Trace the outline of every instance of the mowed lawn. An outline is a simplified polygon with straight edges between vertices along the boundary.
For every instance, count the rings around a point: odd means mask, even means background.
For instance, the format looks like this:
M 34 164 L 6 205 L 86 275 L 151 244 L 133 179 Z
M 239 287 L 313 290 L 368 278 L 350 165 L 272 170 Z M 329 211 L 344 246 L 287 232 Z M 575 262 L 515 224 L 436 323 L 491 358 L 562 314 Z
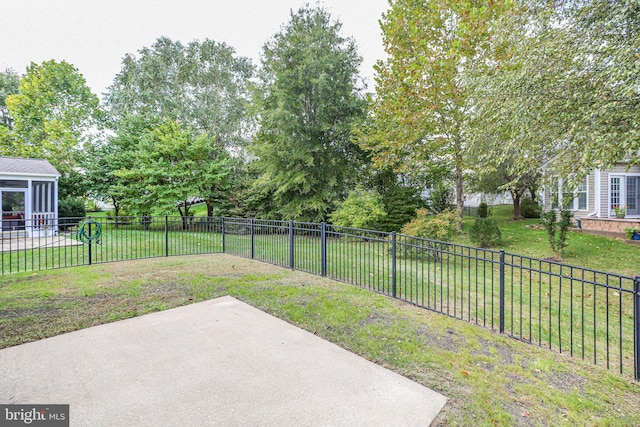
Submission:
M 130 261 L 41 272 L 27 272 L 0 277 L 0 347 L 6 347 L 104 323 L 226 295 L 230 295 L 316 334 L 372 361 L 446 395 L 451 400 L 436 421 L 438 425 L 628 425 L 640 425 L 640 385 L 635 381 L 589 363 L 509 338 L 469 323 L 431 312 L 349 284 L 340 283 L 308 274 L 224 254 L 215 254 Z
M 587 268 L 630 276 L 640 275 L 640 245 L 630 242 L 623 238 L 614 238 L 589 234 L 573 228 L 568 235 L 568 245 L 562 257 L 565 263 Z M 493 249 L 503 249 L 508 252 L 538 258 L 548 258 L 554 256 L 549 245 L 546 232 L 540 226 L 540 219 L 535 218 L 516 221 L 512 220 L 513 212 L 512 206 L 503 205 L 491 208 L 492 216 L 497 222 L 502 234 L 503 239 L 501 244 Z M 456 242 L 469 245 L 472 243 L 464 232 L 455 238 Z M 473 218 L 467 217 L 464 224 L 466 232 L 473 222 Z

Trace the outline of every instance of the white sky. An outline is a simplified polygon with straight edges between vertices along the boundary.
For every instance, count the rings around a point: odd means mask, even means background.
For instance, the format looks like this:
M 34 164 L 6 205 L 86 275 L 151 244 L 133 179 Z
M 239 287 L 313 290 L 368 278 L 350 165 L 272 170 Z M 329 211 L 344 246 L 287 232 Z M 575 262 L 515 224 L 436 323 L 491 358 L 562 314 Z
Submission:
M 207 38 L 226 43 L 235 48 L 238 55 L 250 57 L 257 66 L 263 44 L 288 21 L 290 9 L 296 10 L 308 3 L 315 6 L 316 0 L 71 0 L 0 0 L 0 69 L 11 68 L 22 74 L 30 62 L 40 63 L 46 60 L 65 60 L 75 66 L 84 76 L 94 93 L 101 97 L 120 69 L 121 61 L 126 53 L 137 53 L 142 47 L 151 45 L 158 37 L 163 36 L 186 43 L 194 39 L 202 40 Z M 343 22 L 342 35 L 355 38 L 362 58 L 361 74 L 369 83 L 368 91 L 373 91 L 373 66 L 376 60 L 384 58 L 381 33 L 378 21 L 389 6 L 387 0 L 327 0 L 319 2 L 331 13 L 332 18 Z

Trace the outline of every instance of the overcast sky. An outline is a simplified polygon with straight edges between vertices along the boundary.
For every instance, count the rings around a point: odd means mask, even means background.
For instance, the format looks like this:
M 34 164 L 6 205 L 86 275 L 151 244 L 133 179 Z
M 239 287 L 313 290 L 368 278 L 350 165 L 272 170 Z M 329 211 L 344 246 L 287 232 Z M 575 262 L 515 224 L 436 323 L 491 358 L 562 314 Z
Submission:
M 22 74 L 29 63 L 54 59 L 58 61 L 65 60 L 75 66 L 83 74 L 95 94 L 101 96 L 120 69 L 121 61 L 125 53 L 135 53 L 143 47 L 151 45 L 158 37 L 163 36 L 186 43 L 194 39 L 202 40 L 207 38 L 226 43 L 235 48 L 238 55 L 250 57 L 257 65 L 263 44 L 288 21 L 290 9 L 296 11 L 307 3 L 314 6 L 317 1 L 287 0 L 0 0 L 0 69 L 11 68 Z M 320 1 L 333 17 L 343 23 L 342 35 L 355 38 L 364 61 L 360 73 L 369 83 L 369 91 L 373 90 L 373 64 L 384 57 L 381 33 L 378 22 L 388 5 L 387 0 L 327 0 Z

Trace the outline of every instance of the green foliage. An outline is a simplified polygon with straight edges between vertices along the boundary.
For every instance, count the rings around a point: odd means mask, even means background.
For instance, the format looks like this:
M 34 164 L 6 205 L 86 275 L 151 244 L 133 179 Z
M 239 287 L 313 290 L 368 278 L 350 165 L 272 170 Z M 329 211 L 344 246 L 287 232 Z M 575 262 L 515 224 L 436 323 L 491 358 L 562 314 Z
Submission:
M 542 223 L 546 231 L 549 243 L 555 255 L 559 258 L 562 254 L 564 249 L 568 244 L 566 240 L 568 232 L 573 214 L 570 210 L 560 210 L 560 221 L 558 221 L 558 212 L 552 209 L 552 210 L 543 213 L 541 217 Z
M 531 159 L 545 159 L 545 169 L 550 176 L 557 175 L 575 183 L 593 168 L 606 168 L 624 159 L 637 163 L 640 135 L 637 131 L 638 111 L 640 107 L 640 63 L 637 56 L 640 40 L 640 2 L 624 0 L 598 1 L 559 1 L 528 0 L 514 3 L 519 6 L 497 23 L 493 47 L 493 60 L 484 62 L 488 67 L 481 72 L 476 84 L 481 89 L 475 98 L 479 101 L 477 113 L 484 118 L 495 137 L 498 152 L 517 154 L 511 158 L 512 167 L 521 171 L 532 170 Z
M 432 212 L 439 213 L 452 208 L 453 204 L 453 191 L 451 187 L 445 183 L 439 183 L 432 191 L 429 196 L 429 207 Z
M 426 204 L 420 196 L 420 192 L 412 187 L 400 185 L 393 185 L 382 194 L 384 209 L 387 215 L 379 220 L 377 228 L 381 231 L 400 231 L 403 225 L 411 221 L 415 216 L 417 209 L 425 208 Z
M 377 225 L 387 214 L 384 209 L 384 205 L 382 197 L 376 192 L 371 190 L 367 191 L 362 188 L 357 188 L 350 192 L 349 195 L 330 216 L 330 220 L 334 225 L 364 229 L 377 229 Z
M 640 234 L 640 228 L 625 228 L 625 232 L 627 239 L 632 239 L 635 234 Z
M 449 209 L 441 212 L 435 215 L 429 215 L 426 209 L 419 209 L 416 213 L 416 217 L 410 222 L 404 225 L 401 231 L 404 235 L 423 238 L 445 242 L 449 242 L 456 233 L 459 214 L 456 209 Z
M 251 148 L 257 159 L 256 163 L 261 175 L 255 184 L 263 196 L 273 201 L 271 208 L 263 211 L 266 215 L 299 220 L 318 221 L 324 220 L 358 177 L 359 168 L 364 161 L 362 152 L 351 141 L 352 127 L 363 117 L 366 104 L 357 86 L 358 67 L 361 61 L 353 40 L 342 37 L 339 32 L 341 25 L 331 21 L 329 13 L 322 9 L 303 8 L 292 14 L 289 22 L 263 47 L 261 77 L 254 93 L 260 119 L 260 129 Z
M 0 72 L 0 126 L 10 130 L 13 128 L 13 119 L 10 114 L 6 102 L 6 98 L 10 95 L 18 93 L 20 76 L 11 69 L 7 69 L 3 72 Z
M 501 241 L 502 237 L 501 232 L 496 222 L 493 218 L 483 217 L 477 217 L 469 230 L 469 237 L 474 244 L 483 248 L 486 248 L 498 245 Z
M 102 118 L 98 97 L 91 92 L 84 78 L 75 67 L 68 63 L 51 60 L 39 65 L 32 63 L 20 81 L 18 93 L 7 97 L 6 103 L 10 113 L 14 120 L 13 137 L 9 139 L 0 138 L 0 154 L 7 156 L 41 158 L 49 160 L 62 175 L 59 181 L 59 190 L 62 195 L 84 195 L 83 189 L 77 185 L 81 182 L 77 169 L 81 164 L 82 153 L 81 147 L 91 139 L 92 133 L 100 126 Z
M 58 214 L 59 218 L 82 218 L 86 216 L 86 210 L 85 205 L 82 199 L 76 198 L 68 198 L 66 199 L 59 200 L 58 205 Z
M 63 229 L 77 225 L 78 221 L 86 216 L 86 211 L 84 201 L 78 198 L 68 198 L 58 200 L 58 217 L 59 219 L 58 224 Z
M 541 206 L 535 202 L 531 199 L 527 197 L 527 198 L 523 199 L 521 203 L 521 213 L 524 218 L 540 218 L 542 210 Z
M 176 209 L 185 219 L 192 215 L 190 211 L 196 197 L 209 196 L 212 187 L 226 180 L 232 169 L 232 164 L 227 152 L 214 144 L 207 134 L 195 135 L 189 131 L 181 129 L 175 121 L 167 121 L 142 133 L 132 153 L 134 160 L 130 166 L 113 172 L 116 176 L 126 179 L 135 191 L 125 194 L 125 202 L 136 213 L 141 215 L 152 214 L 157 215 L 174 213 Z
M 489 213 L 488 206 L 486 202 L 481 202 L 478 207 L 477 210 L 477 217 L 483 219 L 488 217 Z
M 115 130 L 115 135 L 106 142 L 97 141 L 84 147 L 86 154 L 84 163 L 85 175 L 85 182 L 88 194 L 100 200 L 107 201 L 114 206 L 114 216 L 123 216 L 123 211 L 127 206 L 127 201 L 136 200 L 142 192 L 134 179 L 127 178 L 119 174 L 119 171 L 132 169 L 135 165 L 135 154 L 143 136 L 156 126 L 160 124 L 158 120 L 151 119 L 141 116 L 127 116 L 120 119 Z
M 390 3 L 391 7 L 381 20 L 385 49 L 389 57 L 376 65 L 376 96 L 372 98 L 369 117 L 371 122 L 358 143 L 364 148 L 371 151 L 373 160 L 380 167 L 390 167 L 400 172 L 411 174 L 444 165 L 455 174 L 455 188 L 459 210 L 464 200 L 463 173 L 470 161 L 466 154 L 468 138 L 472 131 L 470 119 L 473 111 L 473 98 L 468 85 L 468 71 L 476 61 L 481 60 L 485 45 L 491 36 L 492 23 L 503 9 L 505 1 L 492 1 L 454 2 L 446 0 L 432 0 L 427 3 L 413 0 L 399 0 Z
M 115 119 L 119 120 L 129 115 L 138 115 L 163 119 L 168 118 L 175 121 L 184 129 L 190 128 L 200 133 L 206 133 L 226 147 L 242 145 L 248 124 L 249 79 L 253 76 L 253 66 L 248 58 L 236 57 L 233 47 L 207 39 L 202 42 L 195 40 L 186 45 L 162 36 L 150 47 L 143 47 L 136 56 L 128 53 L 123 59 L 121 69 L 108 90 L 105 100 Z

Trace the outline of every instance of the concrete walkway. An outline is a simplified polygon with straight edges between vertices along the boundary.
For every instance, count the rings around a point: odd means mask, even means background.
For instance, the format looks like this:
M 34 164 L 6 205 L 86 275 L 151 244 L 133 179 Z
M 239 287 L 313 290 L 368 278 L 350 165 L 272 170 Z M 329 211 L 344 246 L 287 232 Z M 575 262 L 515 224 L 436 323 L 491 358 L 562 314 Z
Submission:
M 311 334 L 230 297 L 217 299 L 74 332 L 35 342 L 0 350 L 0 403 L 31 404 L 70 404 L 70 426 L 428 426 L 446 403 L 445 397 Z
M 10 252 L 35 249 L 60 248 L 83 245 L 83 243 L 75 239 L 69 238 L 62 236 L 47 236 L 45 237 L 37 237 L 33 238 L 25 237 L 17 237 L 5 238 L 0 240 L 0 252 Z

